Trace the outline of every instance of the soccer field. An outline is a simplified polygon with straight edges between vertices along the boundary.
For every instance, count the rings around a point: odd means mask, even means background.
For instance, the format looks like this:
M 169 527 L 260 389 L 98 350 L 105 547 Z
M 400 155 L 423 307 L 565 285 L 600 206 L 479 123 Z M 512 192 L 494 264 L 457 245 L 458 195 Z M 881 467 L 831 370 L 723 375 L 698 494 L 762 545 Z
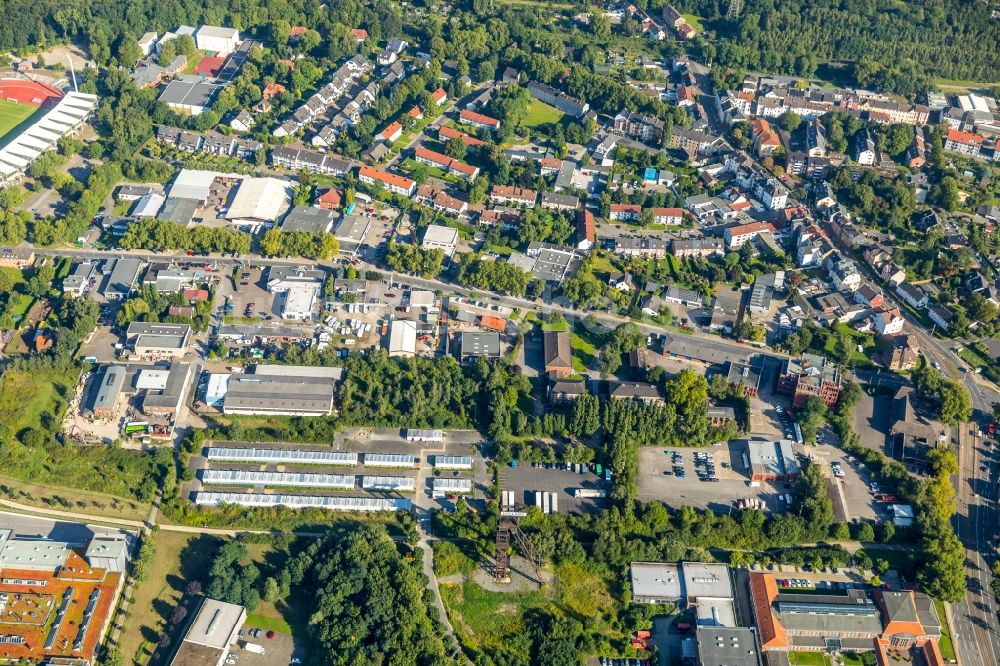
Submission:
M 37 109 L 29 105 L 16 103 L 6 100 L 0 100 L 0 138 L 4 137 L 8 132 L 33 115 Z

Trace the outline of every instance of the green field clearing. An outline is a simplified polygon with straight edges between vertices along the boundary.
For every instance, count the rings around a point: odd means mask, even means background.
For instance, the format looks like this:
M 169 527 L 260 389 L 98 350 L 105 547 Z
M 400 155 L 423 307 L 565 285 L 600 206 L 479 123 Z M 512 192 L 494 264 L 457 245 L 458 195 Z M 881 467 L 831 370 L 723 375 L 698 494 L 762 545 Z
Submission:
M 0 100 L 0 139 L 13 129 L 32 116 L 38 109 L 27 105 L 13 102 L 6 100 Z
M 789 652 L 788 655 L 790 666 L 830 666 L 832 663 L 830 657 L 824 653 L 812 652 Z
M 702 33 L 704 30 L 700 17 L 693 14 L 682 14 L 683 17 L 691 27 L 695 29 L 698 33 Z
M 441 594 L 461 643 L 474 652 L 512 653 L 526 660 L 529 655 L 512 646 L 520 646 L 524 643 L 515 639 L 525 633 L 524 615 L 529 609 L 547 606 L 550 602 L 546 595 L 540 592 L 514 594 L 490 592 L 470 581 L 463 584 L 445 584 L 440 587 Z
M 51 484 L 42 485 L 23 481 L 10 476 L 0 475 L 0 485 L 7 488 L 6 497 L 18 503 L 43 508 L 62 508 L 59 498 L 68 501 L 71 505 L 71 510 L 96 516 L 129 520 L 144 520 L 149 516 L 150 507 L 148 503 L 120 498 L 98 492 L 55 486 Z
M 605 636 L 612 639 L 620 637 L 620 633 L 613 629 L 610 620 L 615 604 L 608 577 L 592 570 L 585 565 L 565 564 L 557 567 L 554 583 L 536 591 L 515 593 L 491 592 L 468 580 L 463 583 L 447 583 L 441 585 L 441 595 L 460 641 L 470 652 L 505 653 L 528 657 L 520 651 L 527 647 L 523 640 L 517 640 L 525 631 L 525 617 L 532 609 L 542 607 L 553 608 L 568 617 L 585 618 Z
M 121 635 L 121 650 L 127 661 L 135 657 L 135 663 L 145 663 L 160 637 L 174 608 L 183 595 L 185 587 L 189 581 L 200 580 L 209 567 L 220 540 L 212 536 L 159 531 L 156 535 L 156 550 L 149 567 L 149 574 L 146 579 L 137 583 L 133 590 L 133 601 Z M 189 614 L 195 612 L 194 604 L 190 603 L 188 610 Z
M 555 108 L 536 99 L 532 99 L 528 112 L 522 124 L 528 128 L 536 128 L 543 125 L 558 123 L 562 118 L 564 114 Z

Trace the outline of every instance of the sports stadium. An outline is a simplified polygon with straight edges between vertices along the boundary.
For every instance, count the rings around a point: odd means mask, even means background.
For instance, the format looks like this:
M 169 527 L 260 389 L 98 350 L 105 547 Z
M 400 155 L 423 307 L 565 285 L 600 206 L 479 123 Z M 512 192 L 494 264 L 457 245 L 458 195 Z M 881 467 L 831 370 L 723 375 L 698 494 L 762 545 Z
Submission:
M 20 180 L 29 164 L 45 151 L 55 148 L 60 138 L 71 135 L 78 131 L 93 111 L 97 103 L 96 95 L 73 92 L 64 93 L 52 85 L 32 80 L 8 78 L 0 80 L 0 187 Z

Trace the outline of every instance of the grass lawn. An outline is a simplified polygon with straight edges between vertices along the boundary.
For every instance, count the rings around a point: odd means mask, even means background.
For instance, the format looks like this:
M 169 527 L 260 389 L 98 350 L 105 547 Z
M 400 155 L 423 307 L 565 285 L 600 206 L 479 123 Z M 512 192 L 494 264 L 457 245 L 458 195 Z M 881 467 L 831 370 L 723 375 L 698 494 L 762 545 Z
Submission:
M 398 165 L 401 170 L 411 174 L 417 169 L 423 169 L 428 176 L 434 177 L 452 183 L 458 182 L 457 178 L 436 167 L 419 163 L 411 158 L 407 158 Z
M 939 645 L 943 658 L 949 662 L 955 662 L 956 656 L 952 640 L 950 628 L 943 603 L 939 600 L 935 600 L 935 604 L 938 616 L 941 622 L 942 635 L 939 641 Z
M 536 128 L 544 125 L 555 124 L 559 122 L 564 114 L 555 108 L 547 104 L 536 99 L 532 99 L 528 112 L 523 122 L 524 127 L 529 128 Z
M 807 652 L 789 652 L 788 656 L 791 666 L 830 666 L 832 663 L 829 656 L 823 653 Z
M 682 14 L 683 17 L 687 22 L 690 26 L 700 33 L 704 32 L 704 28 L 701 23 L 700 19 L 697 15 L 689 14 Z
M 560 317 L 557 321 L 546 321 L 542 323 L 542 331 L 556 331 L 560 332 L 565 331 L 569 331 L 570 329 L 569 323 L 564 319 Z
M 582 324 L 576 323 L 571 334 L 571 345 L 574 369 L 578 372 L 582 372 L 593 363 L 607 336 L 600 335 L 590 331 Z
M 0 139 L 13 129 L 32 116 L 38 109 L 26 104 L 21 104 L 4 99 L 0 101 Z
M 308 622 L 308 617 L 304 610 L 308 608 L 308 603 L 294 603 L 294 596 L 291 605 L 284 600 L 273 603 L 262 600 L 256 611 L 248 614 L 247 626 L 269 630 L 289 635 L 303 636 Z M 248 558 L 240 564 L 256 563 L 263 573 L 283 565 L 287 557 L 287 551 L 275 549 L 271 544 L 247 544 Z
M 0 316 L 7 315 L 18 318 L 18 322 L 22 320 L 34 302 L 34 298 L 16 291 L 18 285 L 24 284 L 26 281 L 23 273 L 20 269 L 7 267 L 1 267 L 0 272 L 9 277 L 15 290 L 6 295 L 4 305 L 0 312 Z
M 895 570 L 901 573 L 906 577 L 912 579 L 916 574 L 912 555 L 909 551 L 872 547 L 863 549 L 866 554 L 871 558 L 873 562 L 878 559 L 883 559 L 887 561 L 891 570 Z
M 8 371 L 0 379 L 0 432 L 7 431 L 14 436 L 26 428 L 34 428 L 47 429 L 47 425 L 43 423 L 43 413 L 61 417 L 72 394 L 78 377 L 77 371 L 61 372 L 50 371 L 43 373 Z
M 869 335 L 856 331 L 845 324 L 841 323 L 837 325 L 836 331 L 845 335 L 852 340 L 852 350 L 851 357 L 855 362 L 862 363 L 867 362 L 869 357 L 868 354 L 871 348 L 875 346 L 873 337 Z M 835 356 L 835 339 L 832 335 L 825 346 L 826 353 L 831 356 Z M 865 352 L 857 352 L 857 346 L 859 344 L 863 346 Z
M 860 656 L 853 654 L 849 653 L 845 653 L 840 655 L 841 661 L 846 666 L 863 666 L 863 662 Z
M 605 273 L 610 274 L 616 270 L 611 262 L 607 257 L 596 254 L 592 254 L 590 260 L 592 263 L 593 271 L 597 273 Z
M 149 568 L 149 574 L 146 579 L 137 583 L 133 590 L 133 601 L 121 635 L 121 650 L 128 664 L 134 658 L 137 663 L 145 663 L 145 659 L 153 650 L 174 608 L 183 595 L 184 589 L 189 581 L 198 580 L 206 573 L 215 551 L 222 541 L 212 536 L 160 531 L 156 535 L 156 550 Z M 195 612 L 193 604 L 188 607 L 189 614 Z

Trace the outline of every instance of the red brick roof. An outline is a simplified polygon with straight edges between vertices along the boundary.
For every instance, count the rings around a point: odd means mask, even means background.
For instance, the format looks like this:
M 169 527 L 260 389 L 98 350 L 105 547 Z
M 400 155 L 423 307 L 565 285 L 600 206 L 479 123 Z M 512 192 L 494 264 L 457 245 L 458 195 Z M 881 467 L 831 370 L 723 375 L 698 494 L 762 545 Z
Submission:
M 948 131 L 946 138 L 947 140 L 968 145 L 981 145 L 985 139 L 982 136 L 953 129 Z
M 482 315 L 480 322 L 481 326 L 502 332 L 506 329 L 507 321 L 504 319 L 490 315 Z
M 387 140 L 402 132 L 402 125 L 398 121 L 394 121 L 387 126 L 380 132 L 380 136 Z
M 652 209 L 654 216 L 659 217 L 684 217 L 684 211 L 680 208 L 673 208 L 657 207 Z
M 611 204 L 609 209 L 611 213 L 641 213 L 641 206 L 637 204 Z
M 359 41 L 363 41 L 368 39 L 368 34 L 367 30 L 360 28 L 355 28 L 350 31 L 350 35 Z
M 591 243 L 596 242 L 596 228 L 594 216 L 590 211 L 583 209 L 578 213 L 577 220 L 577 233 L 579 241 L 585 240 Z
M 363 165 L 359 167 L 359 176 L 363 176 L 397 187 L 409 190 L 414 185 L 414 181 L 399 175 L 395 174 L 376 168 Z
M 460 138 L 468 147 L 476 147 L 485 145 L 485 142 L 453 128 L 446 126 L 442 126 L 438 128 L 438 135 L 439 139 L 446 140 L 454 138 Z
M 491 117 L 464 109 L 460 113 L 460 118 L 476 124 L 484 125 L 494 127 L 499 127 L 500 121 Z
M 431 92 L 431 97 L 435 103 L 439 104 L 443 102 L 447 96 L 446 91 L 440 87 L 432 93 Z

